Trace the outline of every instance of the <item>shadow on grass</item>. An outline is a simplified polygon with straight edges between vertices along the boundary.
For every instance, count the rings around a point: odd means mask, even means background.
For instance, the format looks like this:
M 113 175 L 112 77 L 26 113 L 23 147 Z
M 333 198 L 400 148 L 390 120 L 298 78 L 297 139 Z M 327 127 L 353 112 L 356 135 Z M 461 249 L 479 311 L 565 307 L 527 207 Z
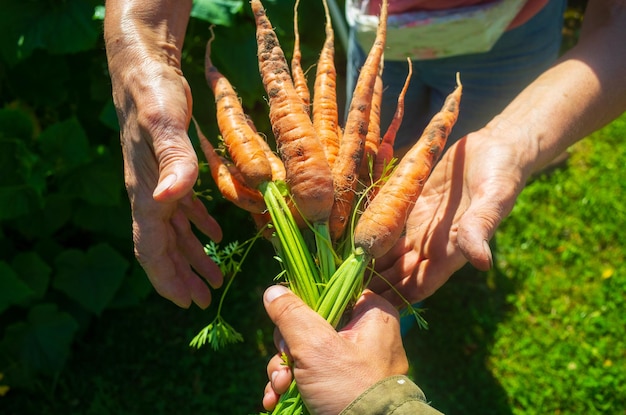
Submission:
M 477 271 L 469 265 L 457 272 L 439 291 L 424 302 L 425 317 L 429 324 L 429 330 L 424 330 L 414 327 L 406 334 L 404 341 L 411 367 L 411 375 L 422 389 L 433 407 L 448 415 L 462 413 L 507 415 L 512 413 L 506 393 L 488 368 L 488 360 L 498 324 L 506 319 L 506 298 L 515 292 L 515 288 L 507 278 L 495 269 L 487 273 Z

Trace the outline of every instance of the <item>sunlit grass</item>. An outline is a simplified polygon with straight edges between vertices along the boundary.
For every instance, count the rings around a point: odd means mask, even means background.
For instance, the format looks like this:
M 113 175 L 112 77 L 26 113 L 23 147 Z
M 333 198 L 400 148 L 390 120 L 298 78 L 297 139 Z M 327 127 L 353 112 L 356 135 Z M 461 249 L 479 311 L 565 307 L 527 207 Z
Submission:
M 624 142 L 626 131 L 626 117 L 623 117 L 574 146 L 568 168 L 538 179 L 527 186 L 511 215 L 502 225 L 498 234 L 498 267 L 518 288 L 506 298 L 512 310 L 497 328 L 489 361 L 494 374 L 506 391 L 514 413 L 524 414 L 569 413 L 620 413 L 626 406 L 626 342 L 623 335 L 626 324 L 626 265 L 625 261 L 626 235 L 623 231 L 626 220 L 626 146 Z

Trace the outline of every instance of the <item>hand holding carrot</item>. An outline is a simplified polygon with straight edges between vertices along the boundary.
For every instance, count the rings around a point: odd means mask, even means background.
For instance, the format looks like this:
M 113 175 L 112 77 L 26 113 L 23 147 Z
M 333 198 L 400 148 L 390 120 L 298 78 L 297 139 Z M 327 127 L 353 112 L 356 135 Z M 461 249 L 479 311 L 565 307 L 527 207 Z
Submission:
M 120 2 L 111 0 L 107 2 L 105 25 L 106 47 L 115 103 L 121 128 L 121 138 L 126 186 L 131 204 L 135 253 L 153 285 L 160 294 L 182 307 L 188 307 L 192 301 L 202 307 L 207 307 L 211 300 L 210 289 L 196 274 L 202 275 L 214 288 L 222 284 L 222 276 L 218 268 L 205 254 L 202 245 L 191 229 L 190 221 L 205 234 L 217 241 L 221 239 L 221 229 L 200 201 L 192 197 L 192 188 L 198 176 L 198 160 L 186 132 L 191 118 L 191 95 L 189 86 L 180 69 L 180 53 L 192 1 L 176 2 L 161 0 Z M 163 21 L 167 30 L 161 30 Z M 151 14 L 141 13 L 151 9 Z
M 488 244 L 500 222 L 509 214 L 530 173 L 527 161 L 521 159 L 528 154 L 501 137 L 490 137 L 490 131 L 486 128 L 458 141 L 445 153 L 428 180 L 407 222 L 406 235 L 375 265 L 380 273 L 412 303 L 422 300 L 432 294 L 446 282 L 450 276 L 468 261 L 479 270 L 488 270 L 492 265 L 492 254 Z M 388 284 L 377 277 L 369 287 L 396 305 L 404 305 Z
M 265 292 L 264 303 L 268 314 L 277 327 L 277 345 L 284 342 L 290 359 L 294 364 L 293 371 L 302 397 L 310 413 L 314 415 L 324 415 L 337 414 L 368 388 L 384 378 L 394 375 L 405 374 L 408 369 L 408 362 L 400 337 L 398 313 L 388 302 L 372 292 L 366 291 L 357 302 L 352 313 L 352 320 L 339 332 L 314 311 L 306 306 L 299 298 L 283 286 L 272 286 Z M 286 391 L 292 381 L 292 370 L 282 363 L 281 355 L 277 354 L 269 363 L 267 368 L 270 381 L 267 385 L 263 402 L 265 408 L 269 410 L 275 406 L 280 395 Z

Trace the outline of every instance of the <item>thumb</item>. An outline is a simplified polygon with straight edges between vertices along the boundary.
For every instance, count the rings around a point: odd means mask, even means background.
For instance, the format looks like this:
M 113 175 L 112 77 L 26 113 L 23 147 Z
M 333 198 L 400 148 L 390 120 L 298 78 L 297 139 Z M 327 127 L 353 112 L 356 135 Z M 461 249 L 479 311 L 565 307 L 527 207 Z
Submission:
M 181 78 L 184 97 L 178 97 L 186 101 L 186 107 L 180 103 L 176 110 L 168 108 L 167 115 L 161 114 L 159 121 L 152 132 L 154 150 L 159 168 L 159 180 L 153 194 L 155 200 L 164 202 L 178 200 L 191 191 L 198 177 L 198 160 L 194 149 L 187 132 L 190 119 L 192 100 L 190 88 L 185 78 Z
M 159 166 L 159 178 L 158 183 L 153 193 L 154 200 L 166 202 L 180 199 L 191 191 L 198 177 L 198 163 L 196 155 L 190 142 L 188 137 L 185 133 L 184 136 L 179 136 L 174 140 L 170 140 L 165 148 L 158 148 L 156 139 L 155 142 L 155 150 Z
M 493 259 L 492 252 L 489 245 L 489 241 L 495 232 L 503 217 L 503 209 L 497 206 L 493 199 L 485 198 L 481 198 L 478 200 L 473 200 L 471 205 L 460 220 L 457 233 L 457 241 L 459 248 L 468 261 L 475 267 L 482 271 L 488 271 L 493 265 Z
M 334 335 L 336 333 L 333 327 L 287 288 L 281 285 L 275 285 L 270 287 L 266 290 L 263 298 L 265 308 L 269 317 L 276 326 L 292 353 L 297 352 L 298 348 L 303 344 L 309 344 L 313 338 L 320 338 L 327 332 Z

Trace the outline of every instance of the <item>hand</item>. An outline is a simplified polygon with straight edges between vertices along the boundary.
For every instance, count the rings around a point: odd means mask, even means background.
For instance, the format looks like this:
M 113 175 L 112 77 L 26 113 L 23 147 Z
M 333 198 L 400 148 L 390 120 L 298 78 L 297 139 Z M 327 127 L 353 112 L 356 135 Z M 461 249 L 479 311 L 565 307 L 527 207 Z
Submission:
M 266 387 L 263 402 L 265 409 L 273 410 L 281 394 L 287 390 L 294 375 L 305 405 L 313 415 L 336 415 L 372 385 L 383 379 L 393 375 L 406 374 L 409 366 L 400 335 L 398 312 L 384 299 L 370 291 L 366 291 L 357 302 L 352 313 L 352 320 L 338 332 L 285 287 L 277 285 L 265 290 L 264 303 L 268 314 L 277 327 L 276 344 L 286 344 L 286 351 L 293 368 L 283 365 L 280 353 L 273 357 L 267 367 L 269 382 Z
M 200 200 L 194 198 L 192 188 L 198 176 L 198 160 L 187 134 L 187 128 L 191 119 L 192 98 L 189 86 L 180 69 L 180 53 L 191 2 L 177 10 L 175 4 L 154 9 L 154 21 L 145 19 L 146 15 L 139 12 L 143 6 L 140 1 L 120 4 L 110 0 L 107 4 L 107 17 L 105 21 L 105 38 L 114 99 L 120 122 L 125 181 L 131 205 L 133 224 L 133 238 L 136 256 L 158 293 L 182 307 L 189 307 L 192 301 L 204 309 L 210 304 L 211 294 L 208 286 L 196 273 L 203 277 L 215 288 L 222 284 L 221 272 L 205 253 L 202 244 L 192 231 L 190 221 L 200 231 L 215 241 L 221 240 L 221 230 Z M 167 20 L 168 12 L 175 15 L 165 26 L 171 36 L 165 36 L 161 22 Z
M 445 153 L 426 183 L 422 193 L 411 213 L 406 228 L 406 235 L 383 257 L 377 261 L 376 268 L 388 282 L 376 277 L 369 287 L 397 306 L 407 305 L 390 287 L 390 283 L 396 289 L 411 303 L 418 302 L 431 295 L 448 280 L 450 276 L 468 261 L 479 270 L 487 270 L 494 264 L 488 242 L 501 222 L 510 212 L 530 173 L 529 153 L 523 150 L 512 140 L 503 139 L 501 134 L 488 128 L 465 137 L 456 143 Z

